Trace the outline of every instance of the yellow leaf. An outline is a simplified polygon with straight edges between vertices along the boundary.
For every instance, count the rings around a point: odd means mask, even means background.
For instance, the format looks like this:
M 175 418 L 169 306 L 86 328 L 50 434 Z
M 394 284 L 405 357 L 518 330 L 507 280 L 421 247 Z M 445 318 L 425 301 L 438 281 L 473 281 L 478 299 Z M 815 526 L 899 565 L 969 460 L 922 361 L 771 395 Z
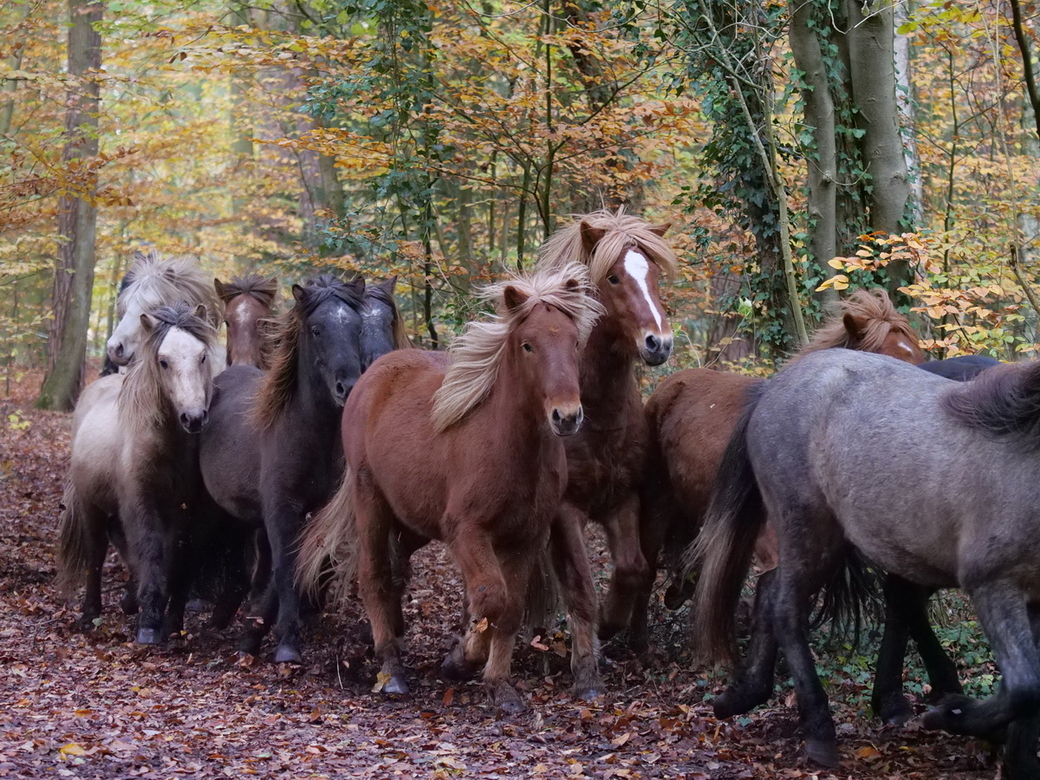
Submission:
M 874 758 L 880 755 L 880 752 L 872 746 L 866 746 L 856 751 L 856 757 L 862 759 L 869 759 Z
M 846 263 L 846 258 L 842 257 L 835 257 L 828 261 L 827 265 L 835 269 L 842 269 Z
M 391 679 L 391 675 L 380 671 L 377 675 L 377 680 L 371 692 L 377 693 L 381 692 L 385 686 Z
M 60 756 L 83 756 L 87 755 L 86 751 L 78 743 L 69 743 L 59 749 Z
M 474 630 L 478 633 L 482 633 L 486 631 L 489 625 L 488 620 L 485 616 L 474 626 Z

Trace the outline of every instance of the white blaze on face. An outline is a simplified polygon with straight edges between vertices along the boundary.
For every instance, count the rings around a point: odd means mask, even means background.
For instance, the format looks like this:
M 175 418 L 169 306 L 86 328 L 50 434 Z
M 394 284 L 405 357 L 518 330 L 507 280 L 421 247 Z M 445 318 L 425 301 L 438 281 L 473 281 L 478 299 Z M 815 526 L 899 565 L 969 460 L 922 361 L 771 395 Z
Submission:
M 653 315 L 659 331 L 662 329 L 663 315 L 650 293 L 648 283 L 649 264 L 645 256 L 641 253 L 630 249 L 626 254 L 624 261 L 625 270 L 636 282 L 642 292 Z
M 158 354 L 159 358 L 166 361 L 169 367 L 161 373 L 170 402 L 178 412 L 199 413 L 208 407 L 208 396 L 209 368 L 201 359 L 206 350 L 205 345 L 193 336 L 180 328 L 171 328 L 161 346 Z

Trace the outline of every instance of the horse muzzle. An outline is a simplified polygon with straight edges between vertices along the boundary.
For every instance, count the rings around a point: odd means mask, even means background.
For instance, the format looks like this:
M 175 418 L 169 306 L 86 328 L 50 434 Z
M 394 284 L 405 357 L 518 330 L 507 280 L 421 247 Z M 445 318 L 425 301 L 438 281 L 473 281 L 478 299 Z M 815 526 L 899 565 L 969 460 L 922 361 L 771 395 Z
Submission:
M 575 408 L 569 409 L 558 407 L 554 407 L 551 412 L 549 421 L 551 430 L 558 436 L 569 436 L 575 434 L 580 428 L 583 421 L 583 410 L 580 404 Z
M 204 429 L 208 421 L 208 411 L 204 409 L 197 412 L 181 412 L 179 416 L 180 423 L 185 431 L 190 434 L 198 434 Z
M 133 356 L 133 351 L 128 352 L 123 342 L 119 341 L 114 343 L 110 340 L 106 346 L 106 352 L 109 359 L 117 366 L 127 366 L 130 362 Z
M 670 356 L 673 345 L 673 339 L 671 335 L 662 335 L 654 333 L 647 333 L 639 346 L 639 353 L 644 362 L 650 366 L 658 366 L 666 362 Z

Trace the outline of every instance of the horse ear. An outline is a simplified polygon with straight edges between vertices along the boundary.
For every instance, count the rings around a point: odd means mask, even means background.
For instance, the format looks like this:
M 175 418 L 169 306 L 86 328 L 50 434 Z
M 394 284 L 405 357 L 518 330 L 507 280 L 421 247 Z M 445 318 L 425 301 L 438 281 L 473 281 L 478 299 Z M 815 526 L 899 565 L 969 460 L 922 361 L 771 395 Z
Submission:
M 594 227 L 584 220 L 580 224 L 580 230 L 583 247 L 587 253 L 591 254 L 596 246 L 606 233 L 606 229 Z
M 201 303 L 197 305 L 193 311 L 193 315 L 199 319 L 203 321 L 207 321 L 207 309 L 205 305 Z
M 503 301 L 506 308 L 509 312 L 515 312 L 528 300 L 530 296 L 512 285 L 507 285 L 503 291 Z
M 291 289 L 293 297 L 297 302 L 302 303 L 306 298 L 306 290 L 298 284 L 293 284 Z
M 214 288 L 218 298 L 228 304 L 227 291 L 225 285 L 219 278 L 214 278 Z
M 850 338 L 856 340 L 861 339 L 864 328 L 864 321 L 847 312 L 843 316 L 843 323 L 846 331 Z
M 157 319 L 150 314 L 146 312 L 140 315 L 141 325 L 145 332 L 150 332 L 155 328 L 158 323 Z
M 359 275 L 345 284 L 346 286 L 351 288 L 359 295 L 363 295 L 365 288 L 365 278 Z
M 659 237 L 663 237 L 667 232 L 670 228 L 672 223 L 669 222 L 656 225 L 651 225 L 649 228 L 650 231 Z
M 391 296 L 393 296 L 398 276 L 394 275 L 389 278 L 378 285 L 378 287 L 382 289 Z
M 564 287 L 569 291 L 574 292 L 579 290 L 582 286 L 581 280 L 574 278 L 570 278 L 564 283 Z

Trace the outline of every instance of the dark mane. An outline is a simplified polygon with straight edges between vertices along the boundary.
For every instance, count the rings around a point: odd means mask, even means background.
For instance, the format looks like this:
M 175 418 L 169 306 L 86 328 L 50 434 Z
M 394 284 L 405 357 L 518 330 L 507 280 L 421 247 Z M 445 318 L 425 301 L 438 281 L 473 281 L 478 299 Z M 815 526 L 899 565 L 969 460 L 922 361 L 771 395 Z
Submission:
M 297 356 L 301 334 L 307 318 L 323 303 L 335 296 L 360 314 L 363 307 L 364 287 L 353 282 L 348 284 L 332 276 L 323 275 L 306 281 L 293 307 L 281 316 L 269 321 L 271 329 L 270 341 L 271 351 L 270 366 L 258 390 L 253 410 L 254 420 L 261 429 L 269 428 L 279 417 L 293 395 L 297 379 L 298 367 Z
M 867 352 L 879 352 L 890 332 L 894 330 L 903 334 L 916 344 L 920 339 L 907 318 L 897 310 L 883 289 L 859 290 L 840 303 L 837 313 L 817 329 L 811 342 L 802 350 L 802 354 L 837 347 L 849 348 Z M 860 326 L 860 336 L 858 340 L 849 331 L 844 320 L 851 316 Z
M 268 308 L 273 306 L 277 290 L 278 282 L 277 277 L 263 277 L 258 274 L 252 273 L 245 276 L 234 277 L 230 282 L 223 282 L 215 279 L 215 287 L 218 295 L 225 304 L 229 303 L 232 299 L 241 295 L 249 295 Z
M 955 420 L 967 426 L 998 436 L 1016 437 L 1032 448 L 1040 449 L 1040 359 L 1023 363 L 994 366 L 981 373 L 973 380 L 957 386 L 941 399 L 943 407 Z

